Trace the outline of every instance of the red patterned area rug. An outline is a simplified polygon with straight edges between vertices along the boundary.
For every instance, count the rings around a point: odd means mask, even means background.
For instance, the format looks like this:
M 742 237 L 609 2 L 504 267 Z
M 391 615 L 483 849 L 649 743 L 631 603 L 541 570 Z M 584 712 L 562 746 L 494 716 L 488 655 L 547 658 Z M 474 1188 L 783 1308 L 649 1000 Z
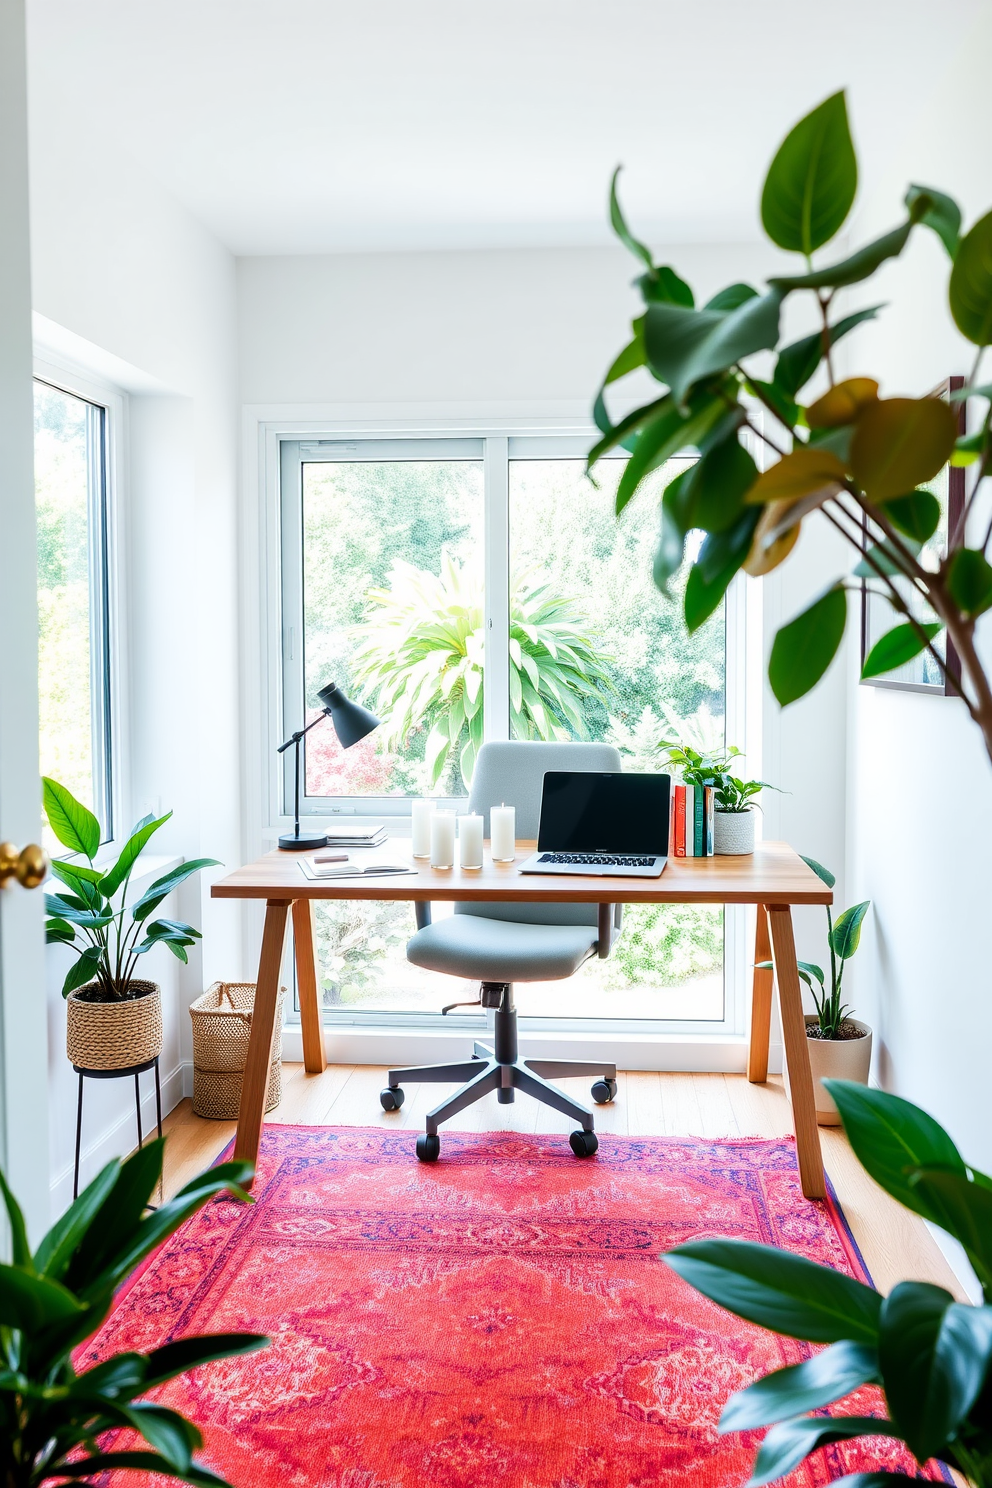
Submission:
M 274 1340 L 264 1353 L 205 1366 L 158 1394 L 202 1425 L 208 1463 L 241 1488 L 652 1488 L 662 1485 L 726 1488 L 746 1482 L 758 1437 L 717 1434 L 719 1411 L 730 1394 L 766 1371 L 808 1356 L 809 1348 L 744 1325 L 696 1293 L 659 1260 L 668 1248 L 691 1237 L 724 1236 L 771 1243 L 864 1278 L 864 1268 L 837 1208 L 802 1198 L 791 1141 L 602 1137 L 596 1158 L 577 1161 L 561 1136 L 445 1133 L 443 1159 L 432 1167 L 416 1162 L 410 1131 L 268 1125 L 262 1141 L 254 1206 L 217 1199 L 174 1236 L 137 1276 L 85 1354 L 91 1360 L 117 1349 L 146 1349 L 191 1332 L 258 1329 Z M 787 1481 L 803 1488 L 874 1466 L 913 1468 L 891 1443 L 880 1437 L 867 1444 L 826 1449 Z M 864 1389 L 843 1405 L 856 1414 L 879 1409 L 874 1392 Z

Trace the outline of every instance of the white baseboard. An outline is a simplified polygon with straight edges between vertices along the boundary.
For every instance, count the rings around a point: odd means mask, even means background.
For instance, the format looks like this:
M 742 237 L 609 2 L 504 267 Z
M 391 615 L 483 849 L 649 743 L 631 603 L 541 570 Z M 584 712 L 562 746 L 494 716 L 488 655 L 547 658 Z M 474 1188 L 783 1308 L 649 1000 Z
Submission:
M 136 1144 L 135 1108 L 130 1105 L 126 1111 L 97 1135 L 83 1144 L 80 1157 L 80 1189 L 84 1187 L 109 1160 L 133 1150 Z M 185 1094 L 186 1066 L 179 1064 L 161 1078 L 161 1092 L 163 1117 L 179 1103 Z M 50 1186 L 51 1214 L 56 1216 L 62 1213 L 72 1201 L 73 1165 L 69 1164 L 52 1179 Z M 145 1136 L 155 1133 L 155 1096 L 153 1083 L 145 1078 L 142 1082 L 141 1110 L 142 1130 Z M 189 1066 L 190 1089 L 193 1069 Z

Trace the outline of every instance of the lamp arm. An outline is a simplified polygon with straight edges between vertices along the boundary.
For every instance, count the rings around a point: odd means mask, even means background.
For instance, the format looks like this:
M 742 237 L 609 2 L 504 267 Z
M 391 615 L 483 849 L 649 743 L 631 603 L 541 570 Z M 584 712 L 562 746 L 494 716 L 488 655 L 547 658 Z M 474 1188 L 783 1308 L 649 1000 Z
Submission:
M 294 744 L 298 743 L 304 736 L 307 733 L 327 716 L 330 710 L 324 709 L 318 716 L 302 729 L 296 731 L 282 744 L 277 749 L 278 754 L 284 752 Z

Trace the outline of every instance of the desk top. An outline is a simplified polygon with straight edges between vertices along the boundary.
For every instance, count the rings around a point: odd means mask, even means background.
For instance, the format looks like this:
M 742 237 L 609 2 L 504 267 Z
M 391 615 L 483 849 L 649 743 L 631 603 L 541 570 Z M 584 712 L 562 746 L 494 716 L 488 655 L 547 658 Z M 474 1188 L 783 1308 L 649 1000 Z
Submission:
M 407 860 L 416 870 L 415 874 L 312 880 L 305 875 L 298 859 L 312 855 L 275 850 L 212 884 L 211 897 L 289 901 L 297 899 L 419 901 L 463 900 L 603 903 L 832 904 L 833 894 L 786 843 L 760 842 L 753 855 L 708 857 L 699 859 L 671 858 L 659 879 L 565 875 L 522 875 L 516 866 L 536 848 L 533 841 L 518 841 L 515 863 L 492 864 L 487 846 L 482 870 L 434 869 L 412 857 L 410 838 L 392 838 L 379 849 L 352 849 L 355 859 Z

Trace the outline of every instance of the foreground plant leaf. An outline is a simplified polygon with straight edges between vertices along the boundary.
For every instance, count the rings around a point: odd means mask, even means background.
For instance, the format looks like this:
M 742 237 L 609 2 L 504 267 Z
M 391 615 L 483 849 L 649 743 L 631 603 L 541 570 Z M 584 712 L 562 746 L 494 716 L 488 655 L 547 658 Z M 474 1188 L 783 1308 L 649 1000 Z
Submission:
M 935 398 L 912 399 L 894 398 L 883 400 L 872 400 L 863 407 L 858 417 L 851 446 L 851 472 L 856 482 L 872 502 L 883 502 L 900 496 L 934 477 L 951 456 L 956 436 L 956 416 L 946 402 Z
M 779 247 L 809 256 L 836 234 L 850 211 L 857 190 L 857 164 L 850 133 L 844 93 L 840 91 L 824 101 L 791 130 L 776 153 L 765 180 L 761 201 L 761 220 L 767 234 Z
M 898 1434 L 891 1422 L 880 1418 L 847 1416 L 843 1417 L 801 1417 L 779 1423 L 771 1428 L 761 1443 L 747 1488 L 760 1488 L 790 1472 L 812 1452 L 828 1445 L 867 1436 L 893 1436 Z
M 866 405 L 877 400 L 879 384 L 873 379 L 865 377 L 849 378 L 837 384 L 807 408 L 807 422 L 811 428 L 833 428 L 852 423 Z
M 927 640 L 933 640 L 943 628 L 940 623 L 923 623 L 917 628 L 907 623 L 895 627 L 879 639 L 872 648 L 865 660 L 861 672 L 862 680 L 868 680 L 891 671 L 911 660 L 923 650 Z
M 844 1340 L 833 1344 L 801 1363 L 777 1370 L 731 1396 L 720 1417 L 720 1432 L 751 1430 L 767 1426 L 805 1412 L 821 1409 L 866 1383 L 878 1382 L 878 1355 L 875 1346 Z
M 875 1181 L 902 1204 L 927 1218 L 935 1218 L 931 1207 L 910 1181 L 912 1173 L 919 1168 L 941 1168 L 966 1177 L 966 1168 L 958 1150 L 944 1129 L 925 1112 L 898 1096 L 847 1081 L 829 1080 L 825 1085 L 838 1107 L 846 1135 L 860 1163 Z
M 961 241 L 956 255 L 949 286 L 949 300 L 952 316 L 958 328 L 967 339 L 978 346 L 985 346 L 992 342 L 992 211 L 978 220 Z
M 844 465 L 832 451 L 805 445 L 800 445 L 762 473 L 748 493 L 748 502 L 762 503 L 786 499 L 793 499 L 822 492 L 833 494 L 838 490 L 845 475 Z
M 846 623 L 847 603 L 845 591 L 839 584 L 830 589 L 805 611 L 777 632 L 772 648 L 768 666 L 769 683 L 777 700 L 784 706 L 808 693 L 826 672 L 840 645 Z

